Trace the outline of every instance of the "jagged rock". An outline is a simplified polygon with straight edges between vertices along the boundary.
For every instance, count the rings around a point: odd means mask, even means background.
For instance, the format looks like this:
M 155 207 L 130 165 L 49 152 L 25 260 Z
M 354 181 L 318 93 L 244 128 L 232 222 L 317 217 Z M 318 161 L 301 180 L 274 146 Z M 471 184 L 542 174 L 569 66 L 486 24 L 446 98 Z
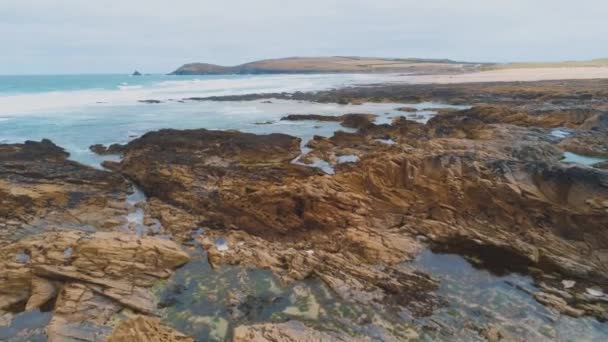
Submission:
M 372 341 L 371 337 L 365 337 L 353 336 L 331 332 L 324 332 L 312 329 L 298 321 L 289 321 L 285 323 L 273 324 L 265 324 L 245 326 L 240 326 L 235 328 L 233 342 L 240 342 L 256 341 L 263 342 L 299 342 L 328 341 L 332 342 L 345 341 L 351 341 L 355 342 Z
M 340 122 L 342 126 L 352 128 L 365 128 L 373 126 L 373 121 L 377 115 L 371 114 L 346 114 L 338 116 L 323 115 L 313 114 L 291 114 L 281 118 L 281 120 L 294 121 L 308 120 L 321 121 L 331 121 Z
M 195 340 L 173 329 L 162 324 L 159 319 L 143 316 L 137 316 L 119 324 L 107 341 L 110 342 L 194 342 Z
M 313 274 L 322 279 L 342 297 L 362 301 L 402 303 L 420 314 L 427 314 L 441 303 L 429 293 L 436 286 L 433 280 L 395 266 L 417 254 L 421 244 L 413 237 L 422 234 L 433 243 L 455 251 L 480 254 L 483 259 L 510 259 L 518 267 L 536 266 L 557 269 L 567 275 L 589 279 L 605 279 L 607 260 L 604 255 L 603 227 L 608 226 L 605 199 L 608 195 L 608 176 L 604 171 L 567 165 L 558 162 L 563 152 L 545 130 L 528 127 L 534 125 L 551 127 L 585 120 L 567 114 L 553 122 L 550 114 L 536 114 L 493 107 L 481 107 L 437 116 L 424 125 L 398 119 L 391 125 L 365 125 L 355 133 L 339 132 L 329 139 L 316 137 L 307 145 L 315 149 L 309 155 L 326 158 L 336 166 L 336 175 L 330 176 L 290 163 L 299 154 L 299 139 L 282 135 L 258 136 L 235 132 L 165 130 L 149 133 L 123 147 L 124 160 L 111 166 L 139 184 L 150 197 L 149 209 L 166 227 L 177 221 L 184 237 L 199 227 L 212 228 L 208 238 L 223 236 L 231 247 L 227 250 L 218 250 L 211 239 L 200 241 L 208 248 L 211 265 L 226 263 L 268 267 L 286 281 L 301 279 Z M 358 162 L 337 165 L 343 155 L 357 155 Z M 377 137 L 389 137 L 398 143 L 392 145 L 378 144 Z M 408 295 L 414 292 L 425 294 L 415 298 Z
M 544 304 L 555 308 L 560 312 L 570 316 L 577 317 L 583 316 L 586 312 L 583 310 L 574 308 L 567 304 L 567 303 L 563 298 L 547 293 L 543 292 L 539 292 L 534 295 L 535 299 Z
M 396 218 L 392 215 L 372 216 L 368 197 L 355 187 L 323 176 L 313 169 L 289 163 L 299 154 L 299 139 L 281 135 L 259 136 L 235 132 L 195 131 L 163 131 L 148 134 L 124 147 L 124 160 L 113 166 L 141 185 L 150 197 L 146 211 L 157 218 L 178 237 L 187 238 L 196 228 L 208 226 L 216 231 L 226 228 L 240 229 L 225 235 L 231 248 L 226 251 L 218 250 L 212 240 L 201 242 L 209 248 L 209 261 L 215 266 L 225 263 L 270 267 L 285 281 L 299 280 L 314 274 L 321 277 L 344 297 L 368 302 L 372 300 L 380 301 L 399 296 L 399 289 L 417 290 L 422 294 L 407 304 L 419 313 L 427 313 L 439 305 L 434 295 L 424 296 L 437 286 L 435 281 L 407 269 L 401 270 L 396 267 L 400 261 L 407 260 L 419 250 L 420 244 L 394 227 Z M 390 264 L 385 270 L 377 270 L 372 265 L 383 262 Z
M 129 188 L 128 183 L 120 176 L 109 172 L 95 169 L 67 160 L 68 155 L 65 151 L 47 139 L 40 142 L 27 141 L 23 144 L 0 145 L 0 227 L 0 243 L 7 243 L 55 227 L 71 227 L 83 230 L 90 230 L 94 227 L 109 230 L 117 228 L 126 222 L 125 217 L 127 210 L 125 201 Z
M 117 144 L 113 144 L 107 147 L 101 144 L 90 145 L 89 149 L 93 152 L 99 155 L 113 155 L 120 154 L 122 153 L 121 146 L 122 145 Z
M 53 317 L 45 330 L 50 342 L 58 341 L 97 341 L 104 340 L 110 335 L 112 328 L 106 325 L 112 316 L 123 308 L 121 305 L 109 298 L 96 293 L 87 285 L 80 283 L 68 282 L 63 287 L 56 302 Z
M 54 306 L 54 314 L 46 332 L 50 341 L 96 341 L 110 333 L 112 329 L 105 325 L 112 315 L 124 307 L 148 314 L 156 314 L 156 300 L 146 288 L 151 286 L 159 279 L 169 277 L 173 269 L 187 262 L 190 258 L 178 245 L 170 241 L 152 237 L 140 237 L 118 233 L 101 233 L 90 234 L 74 231 L 57 231 L 34 236 L 0 248 L 0 266 L 4 271 L 0 276 L 0 310 L 13 306 L 21 302 L 27 302 L 26 309 L 30 310 L 42 306 L 56 296 L 58 287 L 62 289 Z M 26 253 L 31 258 L 25 263 L 15 263 L 15 255 L 19 253 Z
M 45 304 L 50 300 L 54 298 L 57 294 L 57 286 L 53 282 L 46 279 L 38 276 L 33 276 L 31 283 L 31 295 L 27 302 L 25 309 L 30 310 L 40 307 Z
M 397 111 L 408 112 L 414 112 L 418 111 L 418 109 L 414 107 L 409 107 L 405 106 L 407 107 L 402 107 L 396 108 Z
M 565 150 L 582 155 L 602 157 L 608 157 L 608 130 L 602 131 L 580 131 L 566 138 L 559 143 L 559 146 Z

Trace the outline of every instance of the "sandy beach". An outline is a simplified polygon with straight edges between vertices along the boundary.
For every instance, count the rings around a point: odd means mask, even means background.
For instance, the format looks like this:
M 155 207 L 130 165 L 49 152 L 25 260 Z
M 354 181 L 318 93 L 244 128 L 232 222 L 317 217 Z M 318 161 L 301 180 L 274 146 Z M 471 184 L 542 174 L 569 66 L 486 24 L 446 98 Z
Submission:
M 570 68 L 524 68 L 484 71 L 454 75 L 435 75 L 407 76 L 410 80 L 407 81 L 414 83 L 431 83 L 446 84 L 467 83 L 490 82 L 513 82 L 520 81 L 525 82 L 551 80 L 584 79 L 597 79 L 608 78 L 608 67 L 572 67 Z

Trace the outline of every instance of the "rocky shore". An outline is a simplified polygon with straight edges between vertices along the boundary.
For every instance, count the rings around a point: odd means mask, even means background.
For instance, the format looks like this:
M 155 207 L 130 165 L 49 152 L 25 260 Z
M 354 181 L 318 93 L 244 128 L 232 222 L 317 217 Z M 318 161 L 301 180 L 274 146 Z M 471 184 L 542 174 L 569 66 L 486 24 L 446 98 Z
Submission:
M 427 101 L 472 105 L 470 109 L 440 111 L 425 124 L 406 119 L 412 110 L 402 106 L 403 115 L 386 124 L 378 124 L 376 116 L 364 113 L 338 116 L 286 115 L 282 120 L 336 121 L 356 132 L 337 132 L 331 137 L 316 136 L 309 142 L 284 134 L 258 135 L 233 131 L 167 129 L 148 133 L 124 145 L 90 147 L 99 154 L 121 154 L 120 162 L 104 162 L 105 172 L 70 161 L 64 150 L 47 140 L 0 146 L 0 263 L 5 271 L 0 277 L 0 315 L 9 316 L 32 310 L 50 310 L 53 315 L 45 329 L 50 340 L 144 340 L 189 341 L 188 331 L 178 332 L 156 317 L 161 306 L 151 290 L 192 258 L 195 248 L 202 248 L 210 265 L 218 270 L 227 265 L 270 270 L 284 285 L 319 279 L 341 300 L 392 312 L 408 311 L 415 319 L 427 317 L 451 303 L 437 293 L 442 281 L 414 267 L 411 262 L 425 249 L 465 255 L 480 268 L 528 274 L 535 280 L 535 290 L 523 289 L 540 303 L 571 317 L 593 316 L 602 321 L 608 319 L 608 187 L 608 173 L 603 162 L 590 166 L 562 162 L 565 152 L 608 158 L 608 80 L 449 85 L 384 85 L 311 93 L 251 95 L 204 100 L 245 100 L 277 98 L 344 103 L 381 102 L 413 103 Z M 371 337 L 336 331 L 323 331 L 294 320 L 251 324 L 244 320 L 227 335 L 238 341 L 375 340 Z M 134 210 L 127 200 L 133 183 L 148 196 L 138 207 L 145 214 L 139 224 L 158 227 L 142 232 L 131 227 L 127 215 Z M 383 335 L 380 340 L 415 340 L 421 330 L 413 326 Z M 510 336 L 498 327 L 474 327 L 480 338 L 494 340 Z M 315 167 L 320 160 L 332 170 L 331 174 Z M 236 307 L 246 307 L 243 299 L 237 299 Z

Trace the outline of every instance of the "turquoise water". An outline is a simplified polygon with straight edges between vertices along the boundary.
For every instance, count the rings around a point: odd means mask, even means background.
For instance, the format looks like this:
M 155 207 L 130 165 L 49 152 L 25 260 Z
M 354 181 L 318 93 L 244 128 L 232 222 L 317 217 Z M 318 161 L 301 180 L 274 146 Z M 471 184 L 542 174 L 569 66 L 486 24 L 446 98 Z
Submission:
M 608 160 L 608 158 L 602 158 L 586 156 L 573 153 L 569 152 L 565 152 L 564 155 L 564 159 L 562 159 L 562 162 L 580 164 L 589 166 L 595 164 Z
M 66 91 L 74 91 L 86 89 L 111 90 L 115 90 L 130 86 L 151 86 L 159 82 L 175 80 L 181 80 L 196 79 L 196 76 L 179 76 L 157 75 L 151 75 L 140 77 L 135 77 L 128 75 L 120 75 L 115 75 L 0 75 L 0 94 L 11 94 L 36 93 Z M 211 76 L 208 78 L 220 78 L 220 76 Z
M 188 81 L 199 81 L 200 86 L 217 84 L 221 82 L 240 82 L 252 81 L 248 84 L 253 85 L 257 82 L 262 83 L 266 81 L 273 82 L 279 80 L 284 83 L 295 82 L 307 83 L 311 85 L 321 82 L 326 84 L 331 83 L 338 85 L 342 83 L 354 83 L 358 82 L 367 83 L 371 80 L 377 80 L 381 78 L 371 75 L 245 75 L 162 75 L 158 74 L 141 76 L 133 76 L 125 74 L 109 74 L 99 75 L 91 74 L 89 75 L 0 75 L 0 95 L 11 95 L 54 92 L 93 90 L 120 90 L 175 86 L 173 83 Z M 255 86 L 250 89 L 255 90 Z
M 418 256 L 414 263 L 418 268 L 438 278 L 440 282 L 438 294 L 447 299 L 449 304 L 430 317 L 419 322 L 434 329 L 427 329 L 421 337 L 421 341 L 434 341 L 452 338 L 459 341 L 482 341 L 477 331 L 469 326 L 470 322 L 481 327 L 497 327 L 506 336 L 519 341 L 608 341 L 608 325 L 590 317 L 575 318 L 560 314 L 556 311 L 539 303 L 527 292 L 520 290 L 522 288 L 530 292 L 539 292 L 530 277 L 514 273 L 498 276 L 487 270 L 476 268 L 463 257 L 452 254 L 437 254 L 427 250 Z
M 98 167 L 102 158 L 88 151 L 88 147 L 93 144 L 125 143 L 149 131 L 165 128 L 184 129 L 188 128 L 235 129 L 255 133 L 284 133 L 301 137 L 304 143 L 315 135 L 330 136 L 341 127 L 336 123 L 319 124 L 312 121 L 291 122 L 279 120 L 286 114 L 305 114 L 309 113 L 335 115 L 350 113 L 374 113 L 380 116 L 379 120 L 404 114 L 394 110 L 403 104 L 370 104 L 358 105 L 317 104 L 283 100 L 236 102 L 180 101 L 184 98 L 252 93 L 287 92 L 301 90 L 318 90 L 348 85 L 378 82 L 383 77 L 390 80 L 392 75 L 270 75 L 186 76 L 147 76 L 137 77 L 114 75 L 91 75 L 87 76 L 0 76 L 0 143 L 12 143 L 48 138 L 66 149 L 74 160 Z M 429 103 L 417 104 L 420 109 L 445 106 Z M 150 104 L 138 102 L 147 99 L 159 100 L 160 104 Z M 426 111 L 426 119 L 434 113 Z

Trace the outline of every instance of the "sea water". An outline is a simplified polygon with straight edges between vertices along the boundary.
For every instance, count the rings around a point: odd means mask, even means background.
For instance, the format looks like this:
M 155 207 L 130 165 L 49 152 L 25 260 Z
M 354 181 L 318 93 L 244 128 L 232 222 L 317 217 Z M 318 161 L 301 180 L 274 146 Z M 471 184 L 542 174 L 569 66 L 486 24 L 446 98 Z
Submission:
M 95 144 L 125 143 L 147 132 L 164 128 L 188 129 L 193 128 L 202 128 L 223 130 L 232 129 L 261 134 L 272 133 L 285 133 L 303 138 L 303 144 L 315 135 L 330 136 L 338 129 L 346 130 L 337 123 L 319 123 L 312 121 L 293 122 L 279 120 L 283 116 L 289 114 L 314 114 L 337 115 L 349 113 L 372 113 L 378 115 L 378 120 L 403 115 L 395 109 L 401 105 L 387 103 L 354 105 L 323 104 L 284 100 L 271 100 L 223 102 L 205 101 L 182 101 L 186 98 L 244 94 L 251 93 L 268 93 L 321 90 L 352 85 L 394 80 L 395 75 L 272 75 L 182 76 L 147 76 L 135 77 L 111 75 L 90 75 L 86 76 L 0 76 L 0 143 L 18 143 L 27 140 L 49 139 L 67 150 L 73 159 L 86 164 L 99 167 L 101 160 L 115 157 L 98 157 L 88 150 L 89 146 Z M 416 104 L 419 108 L 450 107 L 431 103 Z M 157 104 L 142 103 L 138 101 L 151 99 L 161 101 Z

